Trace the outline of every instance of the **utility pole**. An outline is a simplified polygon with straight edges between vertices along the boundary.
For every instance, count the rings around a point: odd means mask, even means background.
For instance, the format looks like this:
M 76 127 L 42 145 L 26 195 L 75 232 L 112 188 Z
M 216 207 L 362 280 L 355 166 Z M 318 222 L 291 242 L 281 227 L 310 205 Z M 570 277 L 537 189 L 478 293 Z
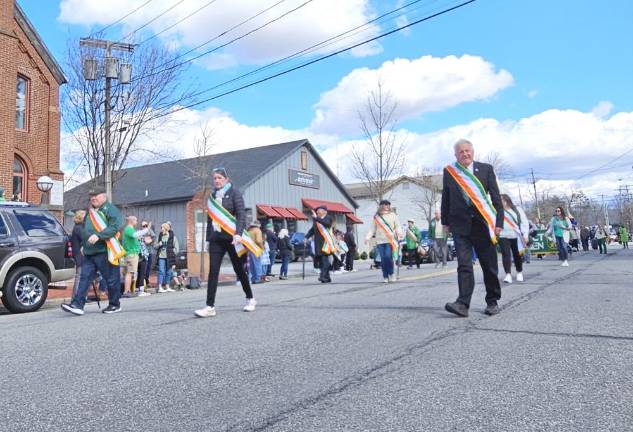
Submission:
M 519 198 L 521 205 L 521 207 L 524 207 L 524 203 L 523 203 L 521 191 L 520 184 L 517 184 L 517 186 L 519 194 Z
M 105 56 L 103 65 L 105 80 L 105 97 L 104 134 L 105 138 L 104 153 L 104 182 L 108 201 L 112 201 L 112 179 L 111 142 L 111 123 L 110 119 L 111 107 L 111 84 L 112 79 L 118 79 L 120 83 L 125 84 L 129 83 L 131 79 L 131 64 L 127 63 L 123 63 L 119 69 L 119 59 L 111 55 L 113 50 L 120 51 L 133 52 L 135 44 L 130 44 L 97 39 L 85 38 L 80 38 L 80 46 L 101 49 L 105 49 Z M 94 80 L 98 79 L 98 68 L 96 59 L 92 58 L 84 58 L 84 78 L 87 80 Z
M 534 171 L 532 167 L 531 172 L 532 182 L 534 190 L 535 203 L 537 212 L 537 216 L 539 220 L 541 219 L 541 215 L 539 206 L 538 201 L 538 197 L 537 193 L 535 177 L 534 176 Z

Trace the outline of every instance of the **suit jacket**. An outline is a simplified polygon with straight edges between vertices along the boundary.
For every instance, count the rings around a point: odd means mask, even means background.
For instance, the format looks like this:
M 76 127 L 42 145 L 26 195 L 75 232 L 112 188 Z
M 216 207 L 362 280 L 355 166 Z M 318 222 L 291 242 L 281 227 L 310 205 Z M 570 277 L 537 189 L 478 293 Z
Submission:
M 477 209 L 473 206 L 468 204 L 460 187 L 446 169 L 444 169 L 443 176 L 443 186 L 441 208 L 441 218 L 442 224 L 450 226 L 450 230 L 455 233 L 462 235 L 470 235 L 472 223 L 473 218 L 477 218 L 486 225 L 485 221 Z M 489 164 L 474 161 L 473 164 L 474 174 L 479 180 L 483 186 L 485 191 L 489 194 L 493 205 L 497 211 L 496 227 L 503 227 L 503 220 L 504 216 L 502 203 L 496 178 L 493 167 Z
M 241 235 L 246 226 L 246 211 L 243 197 L 240 191 L 233 186 L 231 186 L 226 192 L 222 200 L 222 206 L 236 218 L 236 234 Z M 213 229 L 212 220 L 208 215 L 206 238 L 207 241 L 223 241 L 232 240 L 232 237 L 225 232 L 224 231 L 218 232 Z M 215 198 L 217 191 L 213 191 L 212 196 Z
M 331 228 L 333 221 L 332 217 L 328 214 L 321 218 L 318 217 L 314 218 L 313 226 L 307 231 L 305 238 L 308 239 L 314 236 L 315 246 L 315 255 L 318 256 L 325 255 L 322 251 L 323 245 L 325 241 L 317 227 L 316 224 L 318 222 L 328 229 Z

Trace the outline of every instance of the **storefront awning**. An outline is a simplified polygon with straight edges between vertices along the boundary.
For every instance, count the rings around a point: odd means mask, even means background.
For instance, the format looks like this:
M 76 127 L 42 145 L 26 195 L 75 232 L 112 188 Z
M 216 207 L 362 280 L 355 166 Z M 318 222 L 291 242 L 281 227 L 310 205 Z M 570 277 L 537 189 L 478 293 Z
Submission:
M 294 208 L 285 208 L 298 220 L 308 220 L 308 218 L 301 210 Z
M 352 213 L 348 213 L 347 215 L 346 213 L 346 217 L 349 221 L 350 222 L 354 224 L 363 224 L 363 221 L 356 216 L 356 215 Z
M 272 218 L 282 218 L 282 216 L 274 210 L 272 206 L 267 205 L 257 204 L 257 210 L 263 214 L 267 217 Z
M 296 217 L 284 207 L 279 207 L 273 206 L 272 208 L 285 219 L 289 219 L 293 220 L 297 218 Z
M 325 206 L 329 212 L 346 214 L 347 213 L 353 213 L 353 210 L 352 210 L 343 204 L 338 202 L 333 202 L 321 200 L 313 199 L 309 199 L 303 198 L 302 202 L 304 206 L 311 209 L 315 209 L 320 206 Z

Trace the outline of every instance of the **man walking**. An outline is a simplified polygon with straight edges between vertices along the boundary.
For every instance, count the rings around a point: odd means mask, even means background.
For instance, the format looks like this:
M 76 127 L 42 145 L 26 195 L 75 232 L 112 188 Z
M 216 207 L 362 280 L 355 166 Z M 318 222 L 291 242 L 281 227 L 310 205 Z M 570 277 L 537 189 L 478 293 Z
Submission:
M 346 226 L 346 232 L 344 236 L 344 241 L 347 245 L 348 251 L 345 257 L 345 270 L 349 272 L 355 271 L 353 267 L 355 258 L 357 251 L 357 244 L 355 240 L 354 231 L 353 233 L 354 227 L 352 224 Z
M 438 267 L 441 259 L 443 268 L 447 266 L 447 239 L 448 233 L 444 228 L 441 222 L 441 214 L 439 210 L 435 210 L 435 216 L 431 221 L 429 227 L 429 238 L 433 243 L 434 259 L 436 268 Z
M 585 226 L 581 229 L 580 233 L 580 237 L 582 245 L 583 251 L 586 252 L 589 250 L 590 232 L 589 226 Z
M 443 174 L 443 188 L 441 208 L 441 220 L 446 232 L 452 232 L 454 237 L 458 262 L 458 277 L 459 295 L 456 301 L 445 305 L 447 311 L 462 317 L 468 316 L 470 304 L 475 282 L 472 260 L 473 248 L 478 256 L 483 273 L 486 290 L 486 315 L 494 315 L 499 312 L 498 301 L 501 296 L 501 289 L 498 277 L 497 251 L 495 245 L 496 239 L 503 227 L 504 214 L 496 178 L 493 167 L 488 164 L 474 161 L 474 148 L 471 142 L 461 139 L 454 145 L 455 163 L 445 167 Z
M 417 268 L 420 269 L 420 260 L 418 252 L 418 248 L 420 239 L 420 232 L 419 228 L 415 224 L 415 219 L 408 219 L 405 237 L 405 241 L 407 261 L 407 269 L 412 269 L 412 265 L 416 264 Z
M 278 251 L 278 237 L 274 231 L 274 226 L 272 223 L 268 223 L 266 227 L 266 241 L 268 245 L 269 249 L 269 256 L 270 262 L 267 266 L 265 270 L 265 276 L 269 277 L 273 276 L 272 269 L 276 259 Z
M 325 206 L 320 206 L 312 211 L 313 225 L 308 231 L 305 236 L 305 241 L 314 236 L 315 258 L 315 262 L 318 261 L 320 266 L 320 272 L 319 281 L 323 283 L 327 283 L 331 282 L 330 272 L 331 262 L 330 255 L 334 254 L 336 249 L 335 242 L 331 231 L 332 223 L 332 217 L 329 215 Z
M 77 315 L 83 315 L 87 292 L 90 285 L 96 277 L 96 272 L 99 271 L 107 287 L 109 304 L 102 312 L 108 314 L 115 313 L 121 310 L 119 299 L 121 294 L 120 284 L 119 259 L 125 255 L 125 251 L 116 237 L 118 231 L 122 223 L 121 213 L 117 207 L 107 201 L 105 189 L 99 187 L 90 191 L 90 207 L 85 218 L 83 239 L 81 252 L 83 256 L 80 280 L 77 291 L 73 297 L 70 304 L 62 304 L 61 308 L 65 311 Z

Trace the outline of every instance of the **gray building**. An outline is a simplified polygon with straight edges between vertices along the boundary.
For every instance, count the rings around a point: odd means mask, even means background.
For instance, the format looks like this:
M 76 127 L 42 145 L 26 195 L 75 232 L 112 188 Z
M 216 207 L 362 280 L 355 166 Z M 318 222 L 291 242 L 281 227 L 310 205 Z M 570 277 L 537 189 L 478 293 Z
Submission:
M 187 251 L 187 266 L 193 275 L 200 269 L 200 259 L 207 259 L 205 238 L 206 222 L 206 201 L 211 185 L 211 169 L 218 167 L 225 168 L 233 183 L 244 195 L 249 220 L 257 219 L 264 223 L 273 222 L 276 230 L 286 227 L 291 232 L 306 232 L 311 225 L 310 210 L 323 203 L 335 217 L 337 227 L 342 230 L 348 223 L 361 223 L 354 213 L 358 205 L 307 139 L 183 160 L 153 164 L 125 169 L 115 174 L 117 179 L 113 188 L 113 201 L 126 214 L 136 215 L 139 219 L 152 221 L 157 228 L 161 222 L 170 221 L 183 249 Z M 66 192 L 64 196 L 65 214 L 88 207 L 88 192 L 93 183 L 87 182 Z M 72 223 L 72 216 L 66 216 L 65 223 L 68 229 Z

